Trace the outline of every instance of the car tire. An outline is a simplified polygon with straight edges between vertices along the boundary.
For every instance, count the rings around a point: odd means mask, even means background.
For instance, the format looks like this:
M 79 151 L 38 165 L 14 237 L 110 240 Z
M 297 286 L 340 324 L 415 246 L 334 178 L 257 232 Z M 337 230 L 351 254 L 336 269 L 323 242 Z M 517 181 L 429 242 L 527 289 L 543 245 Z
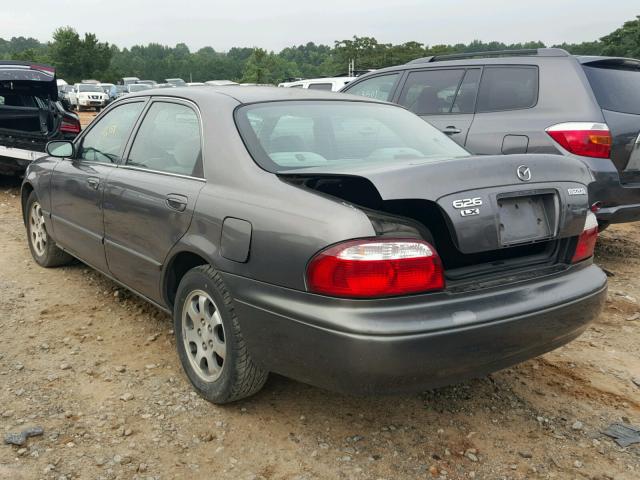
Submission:
M 211 265 L 204 265 L 192 269 L 185 274 L 180 283 L 177 291 L 173 314 L 176 343 L 178 355 L 184 370 L 192 385 L 201 396 L 212 403 L 221 404 L 232 402 L 252 395 L 262 388 L 269 374 L 254 362 L 245 342 L 235 313 L 231 295 L 218 272 Z
M 31 192 L 26 204 L 25 217 L 28 239 L 29 248 L 34 259 L 40 266 L 48 268 L 66 265 L 73 261 L 73 257 L 58 247 L 47 233 L 41 206 L 35 192 Z
M 600 221 L 598 222 L 599 232 L 601 232 L 605 230 L 610 226 L 610 222 L 606 221 Z

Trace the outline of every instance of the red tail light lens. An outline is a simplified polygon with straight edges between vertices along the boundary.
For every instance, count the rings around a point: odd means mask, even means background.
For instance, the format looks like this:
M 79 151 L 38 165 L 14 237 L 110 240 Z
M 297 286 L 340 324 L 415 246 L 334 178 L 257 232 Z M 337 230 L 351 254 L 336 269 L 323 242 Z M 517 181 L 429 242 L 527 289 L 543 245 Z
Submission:
M 63 118 L 60 127 L 60 131 L 64 133 L 71 133 L 78 134 L 81 130 L 81 126 L 79 121 L 73 118 Z
M 610 158 L 612 138 L 608 126 L 605 124 L 585 122 L 572 122 L 554 125 L 546 129 L 546 132 L 558 143 L 565 149 L 574 154 L 582 156 L 601 158 Z
M 576 263 L 591 257 L 593 256 L 598 234 L 598 222 L 596 217 L 592 212 L 588 212 L 583 232 L 580 236 L 572 259 L 572 263 Z
M 412 239 L 365 239 L 349 241 L 331 247 L 317 254 L 310 262 L 307 269 L 307 284 L 310 291 L 331 296 L 353 298 L 371 298 L 396 296 L 444 289 L 444 274 L 441 261 L 434 248 L 426 242 Z

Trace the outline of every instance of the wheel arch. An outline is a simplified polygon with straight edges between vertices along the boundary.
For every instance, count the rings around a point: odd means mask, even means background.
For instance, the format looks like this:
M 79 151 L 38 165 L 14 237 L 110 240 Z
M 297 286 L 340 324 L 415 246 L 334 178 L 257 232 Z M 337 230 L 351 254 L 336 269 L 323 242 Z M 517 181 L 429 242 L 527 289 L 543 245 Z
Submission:
M 162 278 L 162 296 L 165 303 L 172 309 L 179 284 L 183 276 L 191 269 L 201 265 L 214 265 L 209 258 L 201 252 L 185 249 L 181 249 L 174 252 L 168 257 Z
M 26 208 L 28 199 L 31 194 L 35 189 L 30 182 L 26 182 L 22 184 L 21 193 L 21 206 L 22 212 L 23 222 L 26 226 L 27 219 L 27 215 Z

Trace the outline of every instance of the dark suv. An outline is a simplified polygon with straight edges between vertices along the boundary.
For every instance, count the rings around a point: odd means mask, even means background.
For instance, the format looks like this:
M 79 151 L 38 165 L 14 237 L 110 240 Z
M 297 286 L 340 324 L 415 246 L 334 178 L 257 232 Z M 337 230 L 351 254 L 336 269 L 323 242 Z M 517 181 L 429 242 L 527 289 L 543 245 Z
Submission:
M 421 58 L 403 65 L 382 69 L 361 77 L 346 86 L 342 91 L 401 104 L 435 126 L 474 154 L 554 153 L 578 157 L 588 166 L 596 180 L 589 188 L 589 197 L 602 225 L 640 220 L 640 61 L 626 58 L 573 56 L 561 49 L 522 50 L 448 55 Z

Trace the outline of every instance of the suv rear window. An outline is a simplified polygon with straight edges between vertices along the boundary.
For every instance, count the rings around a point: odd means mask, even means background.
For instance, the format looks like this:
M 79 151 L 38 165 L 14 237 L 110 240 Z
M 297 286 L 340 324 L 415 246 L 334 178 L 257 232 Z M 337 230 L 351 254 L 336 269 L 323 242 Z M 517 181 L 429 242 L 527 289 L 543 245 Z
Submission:
M 629 64 L 631 65 L 604 63 L 600 64 L 594 63 L 595 64 L 583 65 L 583 68 L 599 104 L 602 109 L 625 113 L 640 114 L 640 64 Z
M 489 112 L 532 108 L 537 102 L 538 94 L 538 68 L 533 66 L 503 66 L 497 67 L 487 66 L 484 70 L 479 90 L 477 112 Z

